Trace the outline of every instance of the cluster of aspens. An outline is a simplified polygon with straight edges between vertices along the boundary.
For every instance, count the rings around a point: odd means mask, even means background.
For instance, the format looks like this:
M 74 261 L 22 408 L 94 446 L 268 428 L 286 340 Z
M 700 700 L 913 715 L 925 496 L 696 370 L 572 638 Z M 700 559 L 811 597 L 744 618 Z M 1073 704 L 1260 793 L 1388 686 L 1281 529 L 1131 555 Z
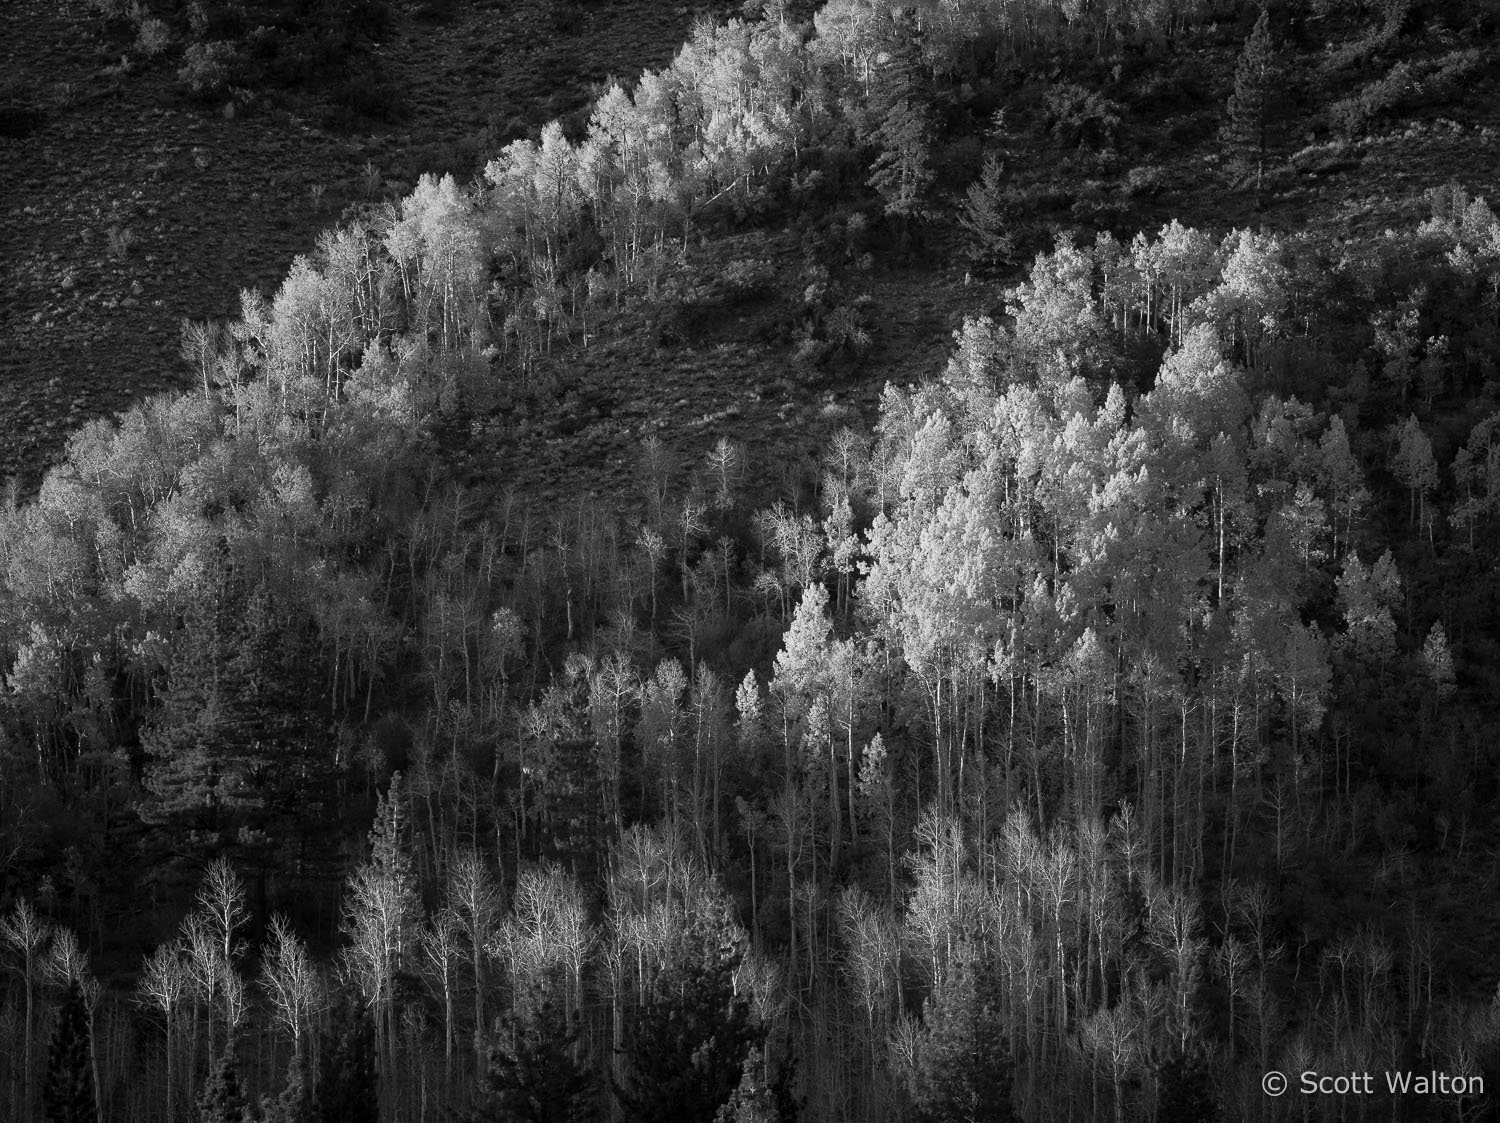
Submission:
M 1011 325 L 971 321 L 943 379 L 886 396 L 874 442 L 845 433 L 806 492 L 758 515 L 741 508 L 738 450 L 724 442 L 683 492 L 650 446 L 640 527 L 583 506 L 541 527 L 519 508 L 483 511 L 434 467 L 419 423 L 493 379 L 510 352 L 524 371 L 606 293 L 648 292 L 670 263 L 664 247 L 712 200 L 750 205 L 837 113 L 816 94 L 830 73 L 853 107 L 884 66 L 858 28 L 890 26 L 873 7 L 831 5 L 808 44 L 781 18 L 700 30 L 669 71 L 605 95 L 581 144 L 554 128 L 505 150 L 478 194 L 428 179 L 398 208 L 330 234 L 269 302 L 247 298 L 240 323 L 192 337 L 204 386 L 80 431 L 34 503 L 3 512 L 0 653 L 11 802 L 43 792 L 109 824 L 125 803 L 196 853 L 233 851 L 261 892 L 292 892 L 318 813 L 357 806 L 351 778 L 407 774 L 381 798 L 369 857 L 346 883 L 335 960 L 318 964 L 287 923 L 270 921 L 252 986 L 236 875 L 216 864 L 182 933 L 148 958 L 138 992 L 151 1023 L 95 998 L 88 1085 L 113 1117 L 180 1116 L 231 1040 L 255 1090 L 319 1047 L 330 987 L 362 1000 L 385 1118 L 425 1118 L 478 1096 L 537 1095 L 569 1060 L 580 1083 L 575 1110 L 660 1118 L 773 1118 L 788 1105 L 769 1088 L 796 1056 L 808 1112 L 820 1118 L 1081 1118 L 1155 1117 L 1257 1103 L 1264 1069 L 1335 1071 L 1416 1052 L 1460 1073 L 1495 1032 L 1495 1014 L 1444 994 L 1424 923 L 1313 932 L 1292 951 L 1272 883 L 1294 855 L 1358 850 L 1367 759 L 1326 720 L 1345 693 L 1421 666 L 1434 709 L 1456 686 L 1444 630 L 1422 619 L 1420 656 L 1402 654 L 1402 581 L 1363 517 L 1375 501 L 1350 439 L 1360 423 L 1479 383 L 1500 315 L 1500 228 L 1484 203 L 1447 193 L 1432 224 L 1333 256 L 1310 240 L 1239 231 L 1223 239 L 1174 224 L 1133 242 L 1059 243 L 1012 295 Z M 22 984 L 6 994 L 6 1095 L 21 1117 L 41 1102 L 48 979 L 85 980 L 81 957 L 25 907 L 4 923 Z M 1477 425 L 1454 463 L 1453 539 L 1477 547 L 1500 510 L 1494 419 Z M 1409 520 L 1436 542 L 1445 490 L 1416 412 L 1391 431 L 1389 469 L 1410 494 Z M 1382 893 L 1406 890 L 1415 875 L 1395 850 L 1375 873 Z M 97 930 L 102 893 L 79 877 L 71 895 Z M 376 718 L 412 731 L 395 747 L 370 735 Z M 1455 753 L 1443 782 L 1465 781 Z

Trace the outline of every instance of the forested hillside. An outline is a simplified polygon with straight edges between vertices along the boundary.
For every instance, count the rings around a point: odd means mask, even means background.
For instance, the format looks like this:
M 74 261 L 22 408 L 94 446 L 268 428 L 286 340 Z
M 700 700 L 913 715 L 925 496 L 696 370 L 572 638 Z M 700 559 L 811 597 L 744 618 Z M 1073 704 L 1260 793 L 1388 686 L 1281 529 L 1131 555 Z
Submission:
M 1497 14 L 1491 5 L 1295 0 L 1275 5 L 832 0 L 701 19 L 670 65 L 490 154 L 481 178 L 425 174 L 403 198 L 351 206 L 269 294 L 246 288 L 233 321 L 184 321 L 181 354 L 193 386 L 77 428 L 36 489 L 16 484 L 0 517 L 0 1120 L 198 1123 L 989 1121 L 1493 1118 L 1500 1089 L 1500 731 L 1494 700 L 1500 666 L 1500 221 L 1494 212 Z M 1373 1095 L 1302 1095 L 1304 1073 L 1377 1073 Z M 1388 1095 L 1383 1071 L 1443 1074 L 1432 1094 Z M 1269 1071 L 1291 1074 L 1289 1095 L 1266 1094 Z

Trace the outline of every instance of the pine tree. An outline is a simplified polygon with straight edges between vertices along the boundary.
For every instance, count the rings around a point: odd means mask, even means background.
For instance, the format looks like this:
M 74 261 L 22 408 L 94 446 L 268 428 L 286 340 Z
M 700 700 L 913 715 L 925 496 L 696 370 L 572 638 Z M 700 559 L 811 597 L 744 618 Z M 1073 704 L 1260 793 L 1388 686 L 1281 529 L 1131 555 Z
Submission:
M 216 835 L 227 820 L 227 811 L 239 802 L 238 786 L 244 742 L 235 726 L 227 682 L 231 647 L 219 590 L 202 590 L 184 613 L 184 629 L 174 648 L 167 688 L 157 715 L 141 739 L 150 762 L 145 782 L 155 798 L 142 804 L 141 817 L 152 824 L 171 824 Z
M 727 923 L 698 920 L 688 942 L 687 959 L 668 966 L 654 979 L 645 1003 L 637 1013 L 623 1050 L 627 1061 L 625 1079 L 613 1086 L 626 1123 L 711 1123 L 739 1085 L 746 1057 L 763 1039 L 763 1029 L 756 1022 L 747 996 L 735 992 L 733 975 L 744 954 Z
M 752 1050 L 744 1062 L 741 1080 L 728 1101 L 719 1111 L 714 1123 L 794 1123 L 799 1118 L 801 1106 L 791 1094 L 791 1080 L 795 1064 L 789 1059 L 774 1081 L 768 1081 L 765 1063 L 757 1051 Z
M 368 1011 L 362 1006 L 346 1001 L 335 1014 L 332 1026 L 323 1036 L 319 1053 L 319 1073 L 311 1118 L 314 1123 L 378 1123 L 379 1109 L 374 1026 Z
M 1157 1071 L 1158 1103 L 1156 1118 L 1157 1123 L 1212 1123 L 1222 1117 L 1220 1107 L 1213 1095 L 1212 1080 L 1206 1063 L 1203 1058 L 1195 1056 L 1178 1056 L 1161 1065 Z
M 986 157 L 980 178 L 968 188 L 966 200 L 959 217 L 960 226 L 971 236 L 965 253 L 976 266 L 992 268 L 1008 263 L 1015 253 L 1015 241 L 1002 208 L 1003 194 L 1003 167 L 997 155 L 990 153 Z
M 548 997 L 499 1021 L 482 1080 L 478 1106 L 467 1115 L 467 1123 L 584 1123 L 599 1116 L 601 1089 L 596 1074 L 577 1057 L 578 1028 L 568 1029 L 565 1011 Z
M 262 1123 L 314 1123 L 314 1099 L 305 1053 L 294 1054 L 289 1066 L 287 1084 L 280 1095 L 274 1101 L 267 1097 L 262 1097 L 261 1110 Z
M 904 235 L 908 221 L 919 216 L 922 199 L 933 178 L 930 165 L 931 123 L 923 107 L 911 98 L 903 98 L 888 111 L 875 134 L 880 147 L 869 182 L 883 198 L 885 214 L 901 221 Z
M 323 742 L 319 725 L 318 662 L 304 623 L 263 584 L 249 589 L 226 570 L 198 594 L 185 613 L 185 628 L 175 645 L 167 688 L 158 714 L 141 739 L 150 759 L 146 783 L 155 798 L 143 805 L 141 815 L 146 821 L 205 833 L 213 850 L 227 837 L 283 837 L 317 819 L 316 811 L 331 774 L 315 748 Z M 266 871 L 257 869 L 258 884 Z
M 231 1040 L 218 1058 L 198 1100 L 198 1123 L 242 1123 L 248 1107 L 240 1081 L 234 1044 Z
M 1234 89 L 1227 106 L 1227 117 L 1222 133 L 1228 167 L 1234 175 L 1241 177 L 1253 174 L 1257 204 L 1261 194 L 1264 168 L 1269 142 L 1269 126 L 1271 103 L 1277 78 L 1275 55 L 1271 37 L 1268 10 L 1263 8 L 1238 60 L 1234 82 Z
M 47 1123 L 96 1123 L 96 1104 L 91 1061 L 91 1037 L 87 1005 L 79 982 L 75 979 L 70 982 L 62 1003 L 51 1050 L 43 1093 L 44 1117 Z
M 1421 656 L 1423 665 L 1434 688 L 1439 701 L 1448 701 L 1456 691 L 1456 678 L 1454 664 L 1445 631 L 1440 622 L 1434 622 L 1423 644 Z
M 882 196 L 886 215 L 899 220 L 903 244 L 908 236 L 910 220 L 920 215 L 922 199 L 933 178 L 930 156 L 933 129 L 928 94 L 921 75 L 921 32 L 912 12 L 893 12 L 883 22 L 879 32 L 882 50 L 867 101 L 874 130 L 863 139 L 873 140 L 878 151 L 868 183 Z
M 925 1004 L 922 1045 L 912 1087 L 916 1123 L 1011 1123 L 1015 1118 L 1012 1097 L 1012 1064 L 999 1013 L 997 979 L 982 965 L 973 966 L 957 963 Z

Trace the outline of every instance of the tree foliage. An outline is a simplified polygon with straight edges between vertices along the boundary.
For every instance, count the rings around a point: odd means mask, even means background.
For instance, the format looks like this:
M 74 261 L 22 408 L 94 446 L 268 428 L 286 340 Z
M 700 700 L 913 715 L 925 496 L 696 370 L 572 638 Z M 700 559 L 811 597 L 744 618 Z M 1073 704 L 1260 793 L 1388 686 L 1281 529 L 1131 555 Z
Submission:
M 1271 142 L 1270 127 L 1278 80 L 1277 63 L 1270 27 L 1269 8 L 1263 7 L 1251 33 L 1244 45 L 1236 65 L 1233 92 L 1228 103 L 1223 135 L 1226 156 L 1230 168 L 1240 177 L 1252 177 L 1257 198 L 1261 195 L 1265 166 Z
M 97 1123 L 94 1075 L 92 1064 L 92 1033 L 87 1003 L 78 979 L 69 982 L 62 1001 L 48 1059 L 46 1081 L 41 1095 L 46 1123 Z

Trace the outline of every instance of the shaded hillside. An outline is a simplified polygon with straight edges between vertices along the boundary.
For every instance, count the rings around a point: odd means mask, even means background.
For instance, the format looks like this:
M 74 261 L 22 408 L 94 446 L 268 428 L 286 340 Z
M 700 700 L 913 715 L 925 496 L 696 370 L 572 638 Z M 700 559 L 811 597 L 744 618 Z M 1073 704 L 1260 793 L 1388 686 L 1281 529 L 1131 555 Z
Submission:
M 0 427 L 9 435 L 0 454 L 0 476 L 20 473 L 33 485 L 69 430 L 88 418 L 109 415 L 148 392 L 185 385 L 180 320 L 233 316 L 242 288 L 274 289 L 295 255 L 312 251 L 317 235 L 347 207 L 403 194 L 424 171 L 473 176 L 497 146 L 587 102 L 590 84 L 665 62 L 690 25 L 689 10 L 630 3 L 589 6 L 561 26 L 544 7 L 456 4 L 440 21 L 398 6 L 385 42 L 360 48 L 350 66 L 355 74 L 378 74 L 381 97 L 368 103 L 376 117 L 349 111 L 326 88 L 253 90 L 212 100 L 194 99 L 179 78 L 181 42 L 150 60 L 137 51 L 129 21 L 106 21 L 81 3 L 17 0 L 0 13 L 0 108 L 7 123 L 0 131 L 0 207 L 9 217 L 1 246 L 8 299 L 0 313 L 0 329 L 9 344 L 0 358 Z

